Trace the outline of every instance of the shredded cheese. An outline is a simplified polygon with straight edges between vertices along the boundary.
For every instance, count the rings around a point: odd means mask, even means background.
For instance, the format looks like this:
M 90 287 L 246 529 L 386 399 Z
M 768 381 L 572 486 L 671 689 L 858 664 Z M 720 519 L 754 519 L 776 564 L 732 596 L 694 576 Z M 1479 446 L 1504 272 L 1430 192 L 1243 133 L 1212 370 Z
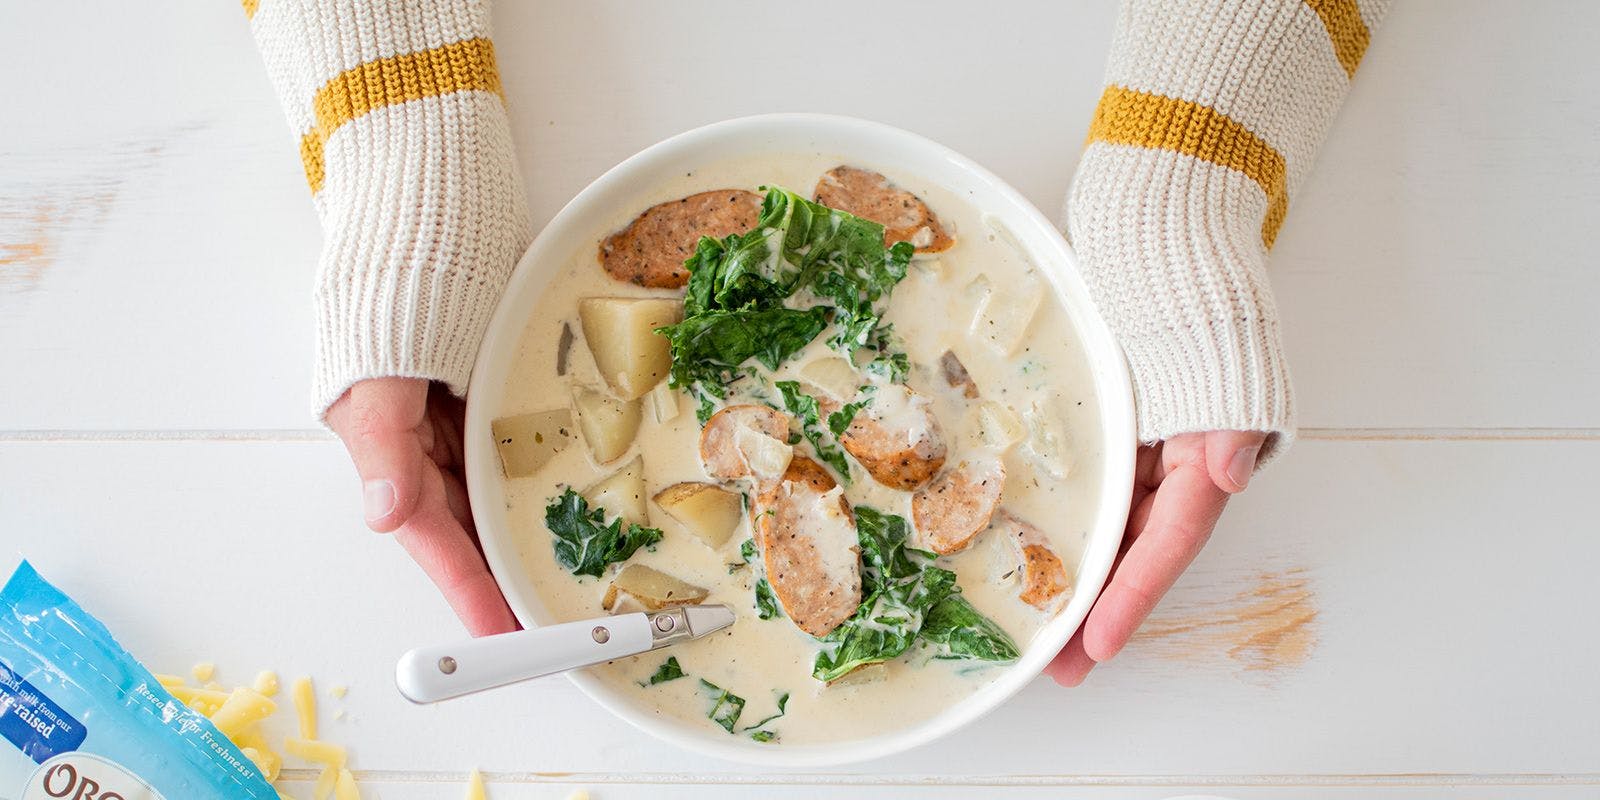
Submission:
M 465 800 L 487 800 L 486 792 L 481 772 L 475 768 L 471 771 Z
M 277 782 L 282 772 L 285 757 L 271 746 L 261 726 L 277 711 L 278 704 L 269 698 L 280 690 L 278 675 L 270 670 L 259 671 L 251 685 L 229 688 L 211 679 L 215 674 L 215 666 L 209 662 L 194 666 L 194 680 L 203 682 L 203 687 L 189 685 L 184 677 L 160 673 L 154 677 L 176 700 L 206 716 L 257 768 L 269 783 Z M 291 692 L 301 736 L 285 738 L 284 749 L 293 756 L 323 767 L 313 787 L 315 800 L 360 800 L 360 791 L 354 776 L 347 767 L 348 754 L 343 746 L 317 739 L 316 710 L 313 684 L 308 677 L 294 681 Z M 335 686 L 329 692 L 333 697 L 343 698 L 348 690 L 343 686 Z M 288 794 L 278 791 L 279 800 L 294 800 Z M 345 712 L 341 709 L 334 718 L 342 718 Z
M 269 783 L 276 781 L 282 765 L 282 757 L 270 747 L 265 737 L 255 728 L 251 728 L 232 740 L 245 751 L 254 751 L 259 755 L 251 757 L 262 771 Z
M 276 709 L 276 703 L 249 687 L 237 687 L 210 717 L 214 725 L 226 736 L 233 739 L 257 722 L 271 715 Z
M 346 750 L 341 746 L 318 740 L 311 740 L 294 737 L 285 737 L 285 748 L 289 753 L 305 760 L 343 770 L 347 760 Z
M 313 795 L 316 800 L 328 800 L 333 795 L 339 771 L 330 766 L 323 769 L 318 778 L 313 788 Z
M 346 769 L 340 769 L 335 786 L 334 793 L 336 800 L 360 800 L 360 793 L 352 773 Z
M 292 689 L 292 695 L 299 721 L 299 729 L 301 738 L 311 740 L 317 738 L 317 730 L 315 697 L 312 683 L 310 677 L 303 677 L 296 680 Z
M 347 696 L 348 689 L 345 685 L 337 685 L 332 687 L 329 691 L 330 696 L 336 699 L 343 699 Z
M 268 670 L 264 670 L 257 675 L 253 683 L 253 688 L 257 691 L 266 696 L 271 697 L 276 695 L 279 689 L 279 679 L 275 672 Z
M 168 692 L 181 702 L 192 707 L 197 702 L 203 705 L 215 705 L 219 706 L 228 699 L 228 694 L 218 691 L 178 685 L 167 687 Z

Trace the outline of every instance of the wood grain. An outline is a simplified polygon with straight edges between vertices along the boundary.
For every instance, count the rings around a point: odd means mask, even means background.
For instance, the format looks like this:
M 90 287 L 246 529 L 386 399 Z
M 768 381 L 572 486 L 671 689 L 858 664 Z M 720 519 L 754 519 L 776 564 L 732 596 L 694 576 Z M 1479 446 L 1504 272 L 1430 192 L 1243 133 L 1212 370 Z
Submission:
M 493 800 L 570 800 L 576 790 L 587 792 L 591 800 L 740 800 L 755 792 L 772 800 L 808 800 L 822 795 L 897 800 L 965 800 L 976 797 L 1027 800 L 1056 800 L 1065 796 L 1080 800 L 1255 800 L 1417 800 L 1443 798 L 1454 800 L 1580 800 L 1593 800 L 1600 783 L 1520 783 L 1510 775 L 1503 782 L 1473 784 L 1471 776 L 1439 776 L 1425 783 L 1381 776 L 1332 786 L 1313 776 L 1284 776 L 1264 785 L 1245 779 L 1192 776 L 1142 784 L 1104 775 L 1015 786 L 992 783 L 946 785 L 908 784 L 890 779 L 866 784 L 823 780 L 798 784 L 767 782 L 723 784 L 656 783 L 609 775 L 544 778 L 509 775 L 488 775 L 488 788 Z M 363 778 L 362 789 L 385 800 L 434 800 L 459 796 L 465 781 L 464 772 L 458 777 Z M 287 784 L 287 790 L 299 797 L 309 796 L 313 778 Z
M 1230 580 L 1215 580 L 1221 576 L 1210 575 L 1204 590 L 1213 597 L 1176 596 L 1163 603 L 1134 637 L 1129 656 L 1136 659 L 1151 656 L 1199 665 L 1223 660 L 1230 662 L 1245 678 L 1268 679 L 1277 672 L 1298 667 L 1310 659 L 1318 641 L 1318 602 L 1311 573 L 1304 567 L 1292 567 L 1280 571 L 1266 570 L 1247 573 Z
M 8 179 L 0 187 L 0 294 L 37 290 L 47 271 L 59 257 L 62 242 L 81 248 L 103 231 L 105 221 L 126 182 L 142 170 L 153 166 L 166 148 L 167 138 L 62 149 L 31 159 L 12 157 Z

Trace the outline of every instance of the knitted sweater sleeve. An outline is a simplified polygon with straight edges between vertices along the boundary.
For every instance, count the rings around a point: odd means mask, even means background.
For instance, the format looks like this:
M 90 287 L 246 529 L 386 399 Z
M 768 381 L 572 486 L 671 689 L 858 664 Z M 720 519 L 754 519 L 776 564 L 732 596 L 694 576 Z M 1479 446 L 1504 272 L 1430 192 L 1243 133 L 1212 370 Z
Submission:
M 518 174 L 492 43 L 486 0 L 245 0 L 244 8 L 270 78 L 293 131 L 325 236 L 314 297 L 318 326 L 313 406 L 320 415 L 357 380 L 385 376 L 421 377 L 444 382 L 456 393 L 464 393 L 477 348 L 508 275 L 531 238 L 526 200 Z
M 1185 432 L 1234 429 L 1269 432 L 1259 464 L 1286 448 L 1295 436 L 1295 402 L 1264 262 L 1294 195 L 1304 183 L 1316 149 L 1342 102 L 1386 0 L 1125 0 L 1120 14 L 1102 94 L 1067 204 L 1067 228 L 1092 292 L 1126 352 L 1134 380 L 1141 439 L 1149 444 Z

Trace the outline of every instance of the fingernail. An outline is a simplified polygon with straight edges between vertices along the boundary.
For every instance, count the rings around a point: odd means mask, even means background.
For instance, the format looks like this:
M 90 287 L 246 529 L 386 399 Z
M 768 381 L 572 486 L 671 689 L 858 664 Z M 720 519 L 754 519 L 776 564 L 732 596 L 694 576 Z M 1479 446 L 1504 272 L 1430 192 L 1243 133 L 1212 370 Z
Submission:
M 1260 445 L 1240 449 L 1233 457 L 1228 468 L 1228 475 L 1231 481 L 1242 490 L 1246 488 L 1253 474 Z
M 364 512 L 366 520 L 373 521 L 384 518 L 394 510 L 396 497 L 395 491 L 392 483 L 387 480 L 376 479 L 365 481 L 363 488 Z

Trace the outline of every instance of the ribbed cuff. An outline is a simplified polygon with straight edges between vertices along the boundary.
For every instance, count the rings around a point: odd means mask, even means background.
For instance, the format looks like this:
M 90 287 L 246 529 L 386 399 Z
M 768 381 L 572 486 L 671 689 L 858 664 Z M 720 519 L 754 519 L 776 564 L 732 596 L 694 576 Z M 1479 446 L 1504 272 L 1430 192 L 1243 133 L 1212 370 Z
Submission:
M 343 126 L 328 140 L 326 184 L 318 197 L 327 234 L 315 300 L 319 324 L 313 403 L 319 418 L 353 383 L 366 378 L 390 376 L 417 377 L 445 382 L 453 393 L 464 394 L 480 342 L 510 273 L 531 239 L 531 229 L 502 100 L 491 92 L 463 91 L 378 109 Z
M 446 263 L 394 269 L 356 271 L 349 280 L 322 287 L 315 298 L 319 325 L 312 403 L 318 418 L 356 382 L 377 377 L 412 377 L 444 382 L 453 394 L 465 395 L 477 351 L 504 285 L 504 277 L 480 277 Z
M 1294 396 L 1278 330 L 1276 309 L 1264 271 L 1265 251 L 1260 235 L 1267 201 L 1257 184 L 1238 172 L 1171 151 L 1098 143 L 1087 149 L 1068 201 L 1068 229 L 1082 270 L 1099 307 L 1127 355 L 1134 384 L 1141 441 L 1152 443 L 1183 433 L 1217 430 L 1256 430 L 1270 434 L 1257 462 L 1263 464 L 1286 449 L 1295 436 Z

